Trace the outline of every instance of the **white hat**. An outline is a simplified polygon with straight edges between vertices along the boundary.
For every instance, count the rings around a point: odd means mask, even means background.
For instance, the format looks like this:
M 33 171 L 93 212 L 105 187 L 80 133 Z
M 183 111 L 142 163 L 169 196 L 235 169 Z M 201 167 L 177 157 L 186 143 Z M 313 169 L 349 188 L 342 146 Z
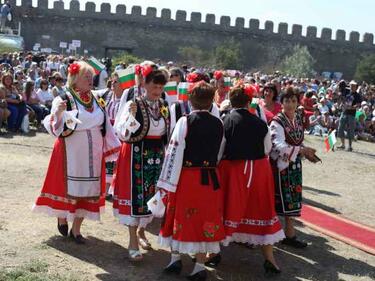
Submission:
M 350 85 L 358 85 L 356 81 L 352 80 L 351 80 L 349 84 Z
M 367 102 L 366 101 L 362 101 L 361 104 L 361 106 L 363 106 L 367 105 Z
M 155 66 L 156 64 L 152 61 L 146 60 L 139 65 L 143 66 L 147 65 L 151 66 Z
M 171 65 L 175 64 L 172 62 L 174 61 L 170 61 L 166 64 Z

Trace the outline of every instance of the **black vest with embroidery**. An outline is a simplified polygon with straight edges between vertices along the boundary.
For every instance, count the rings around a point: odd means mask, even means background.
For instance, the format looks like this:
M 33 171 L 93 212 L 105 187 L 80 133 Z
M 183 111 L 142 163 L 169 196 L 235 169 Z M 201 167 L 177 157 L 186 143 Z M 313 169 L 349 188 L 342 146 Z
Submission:
M 150 118 L 149 113 L 148 111 L 146 102 L 141 98 L 139 97 L 134 100 L 137 105 L 137 110 L 135 118 L 140 124 L 140 126 L 136 132 L 131 134 L 130 138 L 125 142 L 129 143 L 133 143 L 141 141 L 146 136 L 147 136 L 150 126 Z M 166 127 L 166 132 L 162 137 L 165 144 L 168 142 L 167 136 L 169 135 L 169 127 L 170 122 L 169 117 L 169 109 L 168 111 L 168 116 L 166 116 L 162 115 L 162 117 L 160 117 L 164 119 Z M 164 100 L 160 99 L 159 100 L 159 105 L 160 109 L 163 106 L 167 108 L 168 108 L 167 104 Z
M 255 160 L 265 158 L 264 139 L 268 132 L 268 128 L 265 122 L 253 114 L 252 114 L 246 109 L 237 109 L 226 115 L 223 120 L 226 143 L 223 159 L 232 160 Z
M 223 135 L 223 126 L 221 120 L 207 112 L 195 112 L 187 116 L 187 134 L 185 138 L 186 145 L 184 153 L 184 166 L 189 167 L 216 167 L 217 163 L 217 159 Z
M 68 91 L 70 90 L 66 88 L 64 91 L 64 94 L 60 95 L 61 99 L 67 102 L 67 111 L 72 111 L 70 110 L 76 109 L 78 110 L 77 102 L 73 95 Z M 105 108 L 101 106 L 96 97 L 93 94 L 94 101 L 98 106 L 100 108 L 104 115 L 103 122 L 101 128 L 101 132 L 103 137 L 105 137 L 106 133 L 106 115 Z M 64 128 L 62 133 L 61 133 L 59 137 L 61 138 L 65 138 L 73 134 L 78 124 L 75 125 L 74 129 L 72 129 L 68 128 L 66 124 L 64 124 Z M 79 110 L 76 117 L 77 118 L 79 119 Z

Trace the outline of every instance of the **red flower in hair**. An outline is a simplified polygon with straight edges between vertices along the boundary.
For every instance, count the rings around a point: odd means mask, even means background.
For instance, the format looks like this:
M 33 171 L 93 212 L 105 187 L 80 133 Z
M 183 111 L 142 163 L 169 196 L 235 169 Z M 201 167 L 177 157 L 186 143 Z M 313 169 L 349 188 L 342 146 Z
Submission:
M 215 80 L 219 80 L 223 77 L 223 73 L 220 71 L 215 71 L 213 77 L 214 75 Z
M 253 97 L 256 92 L 256 91 L 255 87 L 249 84 L 247 84 L 246 86 L 245 84 L 244 90 L 245 94 L 249 96 L 251 98 Z
M 186 78 L 186 81 L 192 83 L 197 82 L 197 81 L 199 77 L 199 75 L 198 74 L 194 72 L 195 73 L 189 73 Z
M 153 68 L 151 66 L 147 65 L 145 67 L 144 65 L 141 69 L 142 76 L 145 78 L 153 71 Z
M 140 75 L 142 71 L 142 66 L 138 65 L 136 65 L 135 68 L 135 74 Z
M 80 69 L 80 65 L 76 63 L 74 63 L 70 65 L 68 69 L 69 74 L 74 75 L 78 74 Z

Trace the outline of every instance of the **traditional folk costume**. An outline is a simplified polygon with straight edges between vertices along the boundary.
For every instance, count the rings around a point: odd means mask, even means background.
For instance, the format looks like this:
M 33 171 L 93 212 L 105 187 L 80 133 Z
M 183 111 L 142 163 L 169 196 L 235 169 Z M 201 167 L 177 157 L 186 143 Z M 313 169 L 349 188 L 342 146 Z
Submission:
M 271 245 L 281 240 L 285 237 L 282 227 L 274 208 L 274 187 L 273 176 L 271 166 L 267 155 L 271 150 L 271 140 L 266 123 L 251 113 L 245 108 L 233 109 L 230 114 L 226 115 L 224 119 L 225 142 L 223 142 L 223 159 L 219 165 L 219 169 L 223 187 L 224 197 L 224 219 L 226 239 L 222 242 L 226 246 L 233 241 L 243 243 L 249 243 L 255 245 Z
M 170 107 L 171 119 L 171 132 L 172 132 L 177 122 L 182 116 L 188 116 L 193 109 L 189 101 L 185 101 L 179 100 L 171 105 Z M 214 102 L 209 110 L 209 112 L 215 116 L 215 117 L 220 118 L 220 114 L 219 109 L 215 103 Z
M 90 102 L 90 96 L 86 94 L 86 100 L 82 99 L 78 93 L 67 89 L 64 96 L 55 98 L 52 105 L 52 113 L 45 118 L 44 125 L 48 132 L 57 139 L 55 143 L 47 173 L 41 193 L 33 207 L 34 212 L 43 212 L 55 217 L 64 218 L 71 222 L 75 217 L 100 220 L 100 213 L 104 210 L 105 198 L 105 160 L 116 160 L 120 149 L 120 144 L 106 115 L 105 111 L 92 95 Z M 63 114 L 62 120 L 57 120 L 56 112 L 58 103 L 61 98 L 67 101 L 67 110 Z
M 181 117 L 177 123 L 170 141 L 160 177 L 157 186 L 168 191 L 165 217 L 159 237 L 160 246 L 169 248 L 180 253 L 218 253 L 220 249 L 219 241 L 225 238 L 222 213 L 222 192 L 219 185 L 219 180 L 216 167 L 221 143 L 223 136 L 223 126 L 221 120 L 206 111 L 193 111 L 186 117 Z
M 275 183 L 276 203 L 276 210 L 279 215 L 286 216 L 300 216 L 302 205 L 302 165 L 299 153 L 304 137 L 304 129 L 302 119 L 300 115 L 296 115 L 295 120 L 291 120 L 282 112 L 275 116 L 270 126 L 272 143 L 271 162 L 273 167 Z
M 120 102 L 121 98 L 116 97 L 116 96 L 113 91 L 110 91 L 107 96 L 106 98 L 105 105 L 105 109 L 110 122 L 113 127 L 115 120 L 115 118 L 119 109 Z M 109 185 L 112 181 L 113 172 L 115 168 L 115 161 L 109 161 L 111 162 L 106 162 L 106 181 Z
M 144 227 L 151 222 L 153 217 L 147 206 L 147 202 L 154 196 L 157 181 L 159 177 L 164 157 L 164 146 L 167 141 L 167 137 L 169 130 L 169 112 L 163 100 L 158 100 L 154 102 L 147 101 L 145 97 L 137 97 L 134 100 L 137 105 L 137 112 L 134 118 L 130 111 L 131 100 L 123 104 L 123 98 L 121 101 L 120 108 L 115 121 L 114 128 L 119 138 L 123 141 L 120 154 L 116 166 L 116 171 L 113 180 L 114 193 L 113 200 L 113 208 L 114 216 L 118 218 L 121 224 Z

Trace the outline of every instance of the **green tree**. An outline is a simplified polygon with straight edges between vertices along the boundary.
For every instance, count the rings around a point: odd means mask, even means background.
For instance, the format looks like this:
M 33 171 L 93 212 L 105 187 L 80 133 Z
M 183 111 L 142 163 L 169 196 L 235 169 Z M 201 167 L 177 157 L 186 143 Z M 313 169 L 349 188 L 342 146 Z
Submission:
M 125 64 L 127 65 L 132 64 L 136 64 L 140 63 L 145 60 L 141 58 L 129 53 L 122 53 L 122 54 L 115 56 L 112 60 L 113 67 L 114 66 L 120 64 Z
M 178 53 L 182 61 L 183 61 L 191 65 L 201 66 L 204 62 L 206 54 L 203 50 L 196 46 L 184 46 L 186 47 L 181 47 L 178 49 Z
M 217 68 L 228 69 L 241 69 L 243 65 L 242 66 L 241 59 L 242 57 L 241 52 L 240 43 L 236 42 L 232 37 L 231 39 L 216 47 L 214 52 L 214 56 L 213 60 L 215 65 Z
M 309 52 L 307 47 L 305 46 L 296 45 L 293 49 L 292 54 L 284 59 L 281 64 L 281 68 L 284 73 L 297 77 L 309 77 L 313 76 L 315 72 L 313 68 L 314 64 L 315 64 L 315 60 Z
M 369 83 L 374 84 L 375 82 L 375 56 L 374 54 L 372 55 L 366 56 L 360 60 L 360 61 L 357 65 L 355 76 L 355 79 Z

